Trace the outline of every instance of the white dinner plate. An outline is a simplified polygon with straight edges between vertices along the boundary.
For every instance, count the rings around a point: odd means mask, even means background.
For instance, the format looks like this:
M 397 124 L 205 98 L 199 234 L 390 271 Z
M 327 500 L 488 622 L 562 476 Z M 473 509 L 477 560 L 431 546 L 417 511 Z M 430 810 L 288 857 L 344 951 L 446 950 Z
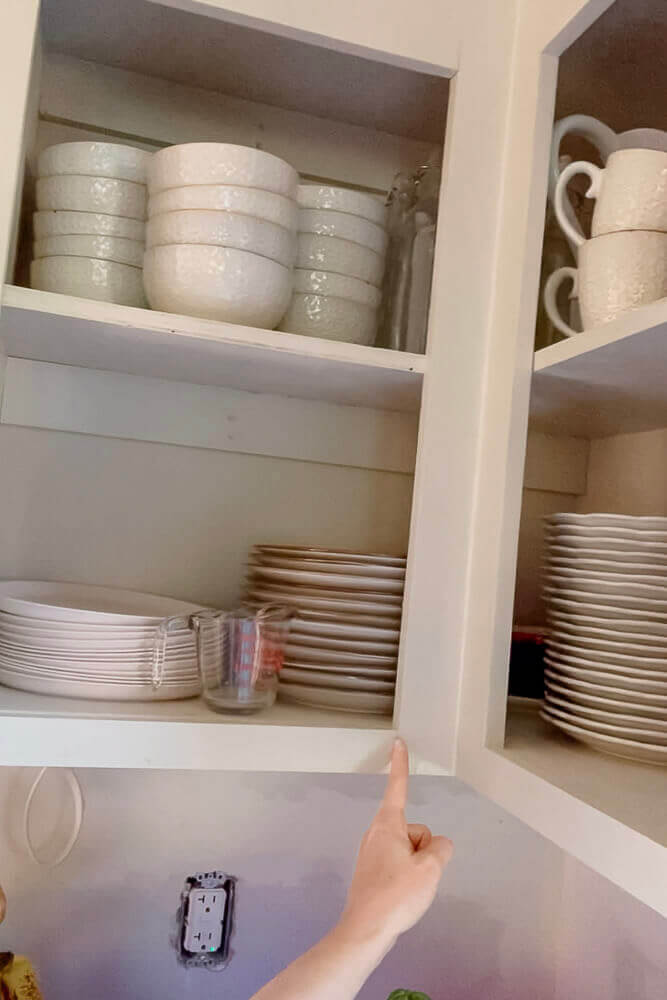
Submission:
M 396 654 L 390 655 L 353 653 L 340 650 L 334 650 L 319 648 L 315 651 L 312 647 L 301 646 L 291 642 L 291 636 L 285 650 L 285 658 L 294 663 L 317 661 L 323 663 L 332 663 L 340 665 L 375 666 L 389 668 L 395 668 L 397 660 Z
M 133 683 L 151 680 L 151 669 L 149 665 L 124 670 L 106 667 L 75 668 L 71 664 L 61 665 L 44 662 L 28 663 L 0 653 L 0 661 L 6 667 L 15 671 L 50 677 L 66 677 L 72 679 L 86 679 L 97 682 L 122 683 Z M 185 668 L 165 665 L 163 679 L 169 683 L 195 680 L 199 677 L 197 667 L 190 666 Z
M 300 616 L 292 619 L 289 630 L 296 634 L 345 639 L 352 641 L 369 641 L 398 643 L 400 635 L 400 629 L 379 627 L 361 624 L 359 619 L 352 623 L 313 620 Z
M 156 625 L 165 617 L 175 615 L 186 615 L 198 610 L 201 606 L 156 595 L 108 587 L 60 582 L 0 580 L 0 611 L 46 621 L 132 625 Z
M 360 676 L 355 674 L 333 673 L 284 667 L 279 675 L 282 682 L 292 682 L 315 686 L 348 690 L 376 691 L 376 692 L 392 694 L 395 686 L 393 681 Z
M 298 611 L 298 619 L 315 625 L 339 625 L 346 628 L 358 626 L 363 630 L 386 630 L 400 635 L 400 611 L 392 608 L 386 609 L 387 614 L 348 613 L 340 611 L 330 611 L 300 607 Z M 262 601 L 245 597 L 243 601 L 244 605 L 250 608 L 257 608 L 262 606 Z
M 256 567 L 263 567 L 310 572 L 317 572 L 337 575 L 357 575 L 372 578 L 404 580 L 405 574 L 405 569 L 401 567 L 386 566 L 373 564 L 326 561 L 312 559 L 292 558 L 279 558 L 262 554 L 256 556 L 250 565 Z
M 566 697 L 561 696 L 553 690 L 547 690 L 546 701 L 554 710 L 559 709 L 572 715 L 610 725 L 634 728 L 645 731 L 653 731 L 662 735 L 663 739 L 667 739 L 667 715 L 663 718 L 653 718 L 636 714 L 627 714 L 622 711 L 612 711 L 578 703 L 574 703 Z
M 286 582 L 265 580 L 258 578 L 250 578 L 245 584 L 248 589 L 272 590 L 280 594 L 282 603 L 292 603 L 305 597 L 338 601 L 343 600 L 357 600 L 382 605 L 385 613 L 402 608 L 403 595 L 372 591 L 341 588 L 309 587 Z
M 401 619 L 401 607 L 392 607 L 372 601 L 357 599 L 314 597 L 304 594 L 299 594 L 296 606 L 300 613 L 302 609 L 319 609 L 343 613 L 364 614 L 370 616 L 370 620 L 375 621 L 375 616 L 381 616 L 385 619 L 390 618 Z M 276 601 L 284 603 L 289 603 L 285 596 L 285 591 L 269 590 L 253 587 L 248 590 L 247 594 L 251 600 L 268 601 Z
M 576 567 L 557 567 L 548 568 L 547 575 L 550 583 L 570 586 L 578 590 L 584 589 L 602 593 L 625 594 L 662 601 L 667 605 L 667 578 L 663 575 L 645 575 L 627 574 L 620 576 L 614 573 L 592 572 L 585 573 Z
M 313 588 L 325 588 L 329 590 L 365 591 L 375 593 L 382 593 L 403 595 L 404 583 L 403 579 L 398 580 L 386 579 L 375 576 L 371 576 L 348 574 L 338 574 L 330 572 L 317 572 L 302 570 L 279 569 L 255 565 L 249 567 L 249 573 L 253 578 L 257 578 Z
M 543 709 L 540 713 L 543 718 L 579 741 L 589 745 L 595 749 L 618 757 L 663 765 L 667 763 L 667 747 L 655 747 L 651 745 L 592 732 L 549 715 L 548 711 Z
M 585 615 L 614 620 L 631 620 L 639 622 L 642 626 L 655 623 L 662 626 L 667 625 L 667 614 L 664 610 L 646 609 L 624 605 L 613 598 L 608 602 L 606 598 L 593 595 L 590 601 L 586 599 L 586 595 L 575 592 L 559 591 L 545 586 L 549 611 L 555 610 L 566 615 Z
M 82 653 L 50 652 L 45 650 L 19 646 L 4 641 L 0 643 L 0 652 L 17 658 L 40 662 L 51 662 L 55 664 L 67 662 L 82 664 L 108 664 L 114 667 L 151 664 L 153 658 L 152 651 L 139 652 L 134 654 L 126 653 L 101 654 L 89 652 Z M 165 658 L 167 662 L 178 664 L 185 664 L 196 662 L 196 654 L 194 650 L 181 653 L 167 650 Z
M 552 635 L 546 638 L 545 642 L 550 655 L 557 658 L 565 656 L 576 657 L 580 656 L 590 661 L 603 664 L 607 668 L 617 667 L 644 670 L 650 670 L 664 674 L 667 681 L 667 660 L 663 657 L 623 654 L 595 648 L 573 641 L 563 642 Z
M 290 642 L 303 647 L 311 647 L 321 649 L 338 650 L 351 653 L 364 653 L 397 656 L 399 647 L 397 642 L 392 643 L 361 640 L 342 639 L 319 635 L 315 636 L 303 632 L 294 628 L 292 621 L 289 636 Z
M 667 546 L 662 549 L 656 549 L 655 544 L 646 544 L 641 551 L 625 551 L 613 550 L 597 547 L 572 547 L 561 543 L 557 540 L 552 540 L 548 546 L 548 553 L 551 558 L 558 558 L 577 565 L 589 561 L 599 561 L 608 566 L 643 564 L 651 564 L 659 567 L 653 572 L 663 572 L 667 564 Z
M 549 690 L 573 702 L 577 702 L 611 711 L 640 715 L 653 716 L 667 720 L 667 694 L 662 695 L 626 690 L 622 688 L 596 684 L 572 677 L 565 677 L 550 670 L 545 670 L 545 682 Z
M 359 712 L 388 715 L 393 711 L 394 698 L 393 694 L 383 694 L 367 692 L 339 691 L 341 690 L 290 683 L 279 683 L 279 696 L 284 700 L 313 707 L 338 710 L 357 713 Z
M 318 560 L 350 562 L 400 567 L 404 567 L 407 561 L 405 556 L 393 556 L 380 554 L 356 552 L 352 550 L 334 550 L 325 548 L 281 545 L 260 545 L 253 546 L 253 552 L 281 558 L 288 556 L 293 556 Z
M 562 528 L 558 529 L 546 527 L 545 536 L 549 544 L 567 548 L 571 550 L 601 551 L 608 552 L 613 556 L 614 553 L 635 555 L 641 559 L 644 554 L 653 556 L 667 553 L 667 532 L 664 532 L 664 540 L 658 540 L 654 537 L 655 533 L 648 540 L 644 540 L 644 535 L 637 532 L 629 534 L 614 531 L 610 532 L 601 530 L 594 533 L 579 528 Z
M 98 683 L 61 680 L 53 680 L 17 674 L 0 666 L 0 683 L 13 688 L 30 692 L 56 696 L 111 701 L 150 701 L 179 700 L 200 695 L 200 685 L 192 683 L 180 685 L 164 686 L 153 692 L 151 685 L 110 685 Z
M 46 621 L 0 611 L 0 628 L 8 628 L 29 635 L 63 637 L 78 639 L 123 639 L 141 641 L 156 636 L 156 625 L 109 625 L 93 623 L 81 623 Z M 192 634 L 188 628 L 174 629 L 169 633 L 170 639 L 183 639 Z
M 629 579 L 649 577 L 653 580 L 667 579 L 663 571 L 664 567 L 659 563 L 646 563 L 631 561 L 619 561 L 595 559 L 576 559 L 554 555 L 552 551 L 547 554 L 545 561 L 545 567 L 547 574 L 556 573 L 567 574 L 573 572 L 587 576 L 596 576 L 600 574 L 614 574 Z
M 548 614 L 548 622 L 553 629 L 562 629 L 569 632 L 601 638 L 626 638 L 630 641 L 640 643 L 667 645 L 667 621 L 664 625 L 653 621 L 612 618 L 566 613 L 562 611 L 550 610 Z
M 659 730 L 648 730 L 635 726 L 615 725 L 587 718 L 559 708 L 549 703 L 545 703 L 543 709 L 550 718 L 556 718 L 595 733 L 636 741 L 658 747 L 663 746 L 667 751 L 667 734 Z
M 610 635 L 604 634 L 604 637 L 587 635 L 552 623 L 546 638 L 556 642 L 568 644 L 611 654 L 644 658 L 661 659 L 667 659 L 667 644 L 662 637 L 648 637 L 648 641 L 635 643 L 634 639 L 640 638 L 641 634 L 616 632 Z
M 133 656 L 144 657 L 152 654 L 155 641 L 155 636 L 142 640 L 66 640 L 36 636 L 28 636 L 0 627 L 0 645 L 9 645 L 36 652 L 44 650 L 44 654 L 85 656 L 91 654 L 111 658 L 119 658 L 123 656 Z M 195 655 L 195 643 L 194 636 L 190 635 L 186 639 L 174 641 L 169 637 L 167 648 L 171 655 Z
M 341 665 L 333 663 L 319 663 L 295 662 L 285 659 L 283 665 L 283 669 L 287 668 L 336 674 L 348 674 L 353 673 L 357 676 L 365 676 L 387 681 L 395 681 L 397 672 L 396 667 L 357 666 Z
M 658 600 L 633 594 L 625 593 L 617 588 L 605 586 L 601 589 L 590 591 L 590 581 L 578 581 L 574 579 L 570 579 L 562 585 L 552 577 L 553 583 L 559 585 L 546 584 L 544 590 L 549 604 L 553 598 L 581 599 L 582 603 L 589 605 L 594 604 L 614 607 L 623 611 L 625 617 L 628 611 L 641 612 L 650 612 L 658 616 L 661 621 L 667 620 L 667 600 Z
M 561 658 L 557 660 L 545 655 L 545 664 L 557 675 L 571 676 L 575 678 L 606 686 L 662 695 L 667 695 L 667 682 L 656 678 L 655 672 L 649 671 L 633 671 L 618 669 L 603 669 L 600 664 L 592 664 L 588 661 L 579 659 Z
M 667 531 L 667 516 L 638 516 L 621 514 L 593 513 L 582 514 L 567 512 L 549 514 L 544 518 L 545 522 L 551 525 L 574 525 L 580 527 L 605 528 L 629 528 L 633 530 Z

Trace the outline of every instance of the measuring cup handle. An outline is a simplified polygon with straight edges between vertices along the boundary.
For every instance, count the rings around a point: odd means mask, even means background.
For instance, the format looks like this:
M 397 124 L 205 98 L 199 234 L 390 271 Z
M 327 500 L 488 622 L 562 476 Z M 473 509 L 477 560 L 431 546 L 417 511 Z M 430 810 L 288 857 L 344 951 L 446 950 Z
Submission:
M 192 616 L 173 616 L 162 620 L 156 630 L 153 649 L 151 676 L 152 687 L 154 691 L 160 687 L 163 680 L 168 634 L 178 629 L 188 628 L 192 630 Z

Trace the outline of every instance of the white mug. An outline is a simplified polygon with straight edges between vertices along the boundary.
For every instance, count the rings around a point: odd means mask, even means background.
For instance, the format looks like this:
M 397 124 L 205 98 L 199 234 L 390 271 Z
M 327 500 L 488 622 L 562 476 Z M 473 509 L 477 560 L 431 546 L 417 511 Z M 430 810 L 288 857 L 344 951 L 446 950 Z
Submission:
M 648 149 L 623 149 L 610 154 L 604 170 L 586 161 L 579 161 L 566 166 L 557 182 L 554 202 L 555 214 L 564 233 L 577 247 L 586 242 L 579 229 L 573 226 L 568 212 L 567 185 L 576 174 L 586 174 L 591 182 L 585 197 L 597 199 L 592 222 L 592 237 L 627 230 L 647 230 L 667 232 L 667 153 Z
M 579 249 L 578 267 L 561 267 L 550 276 L 544 287 L 544 303 L 546 312 L 554 326 L 567 337 L 577 334 L 558 313 L 556 297 L 561 283 L 568 279 L 575 283 L 571 294 L 578 295 L 584 330 L 612 321 L 623 312 L 667 296 L 667 233 L 644 231 L 625 231 L 605 234 L 583 242 Z
M 566 134 L 577 134 L 588 140 L 597 148 L 604 164 L 613 152 L 623 149 L 649 149 L 667 152 L 667 131 L 650 128 L 638 128 L 617 134 L 608 126 L 591 116 L 580 114 L 575 114 L 564 117 L 555 123 L 552 135 L 549 174 L 549 199 L 554 203 L 556 187 L 561 170 L 559 159 L 561 142 Z M 581 236 L 581 227 L 568 200 L 565 205 L 568 218 L 576 230 Z

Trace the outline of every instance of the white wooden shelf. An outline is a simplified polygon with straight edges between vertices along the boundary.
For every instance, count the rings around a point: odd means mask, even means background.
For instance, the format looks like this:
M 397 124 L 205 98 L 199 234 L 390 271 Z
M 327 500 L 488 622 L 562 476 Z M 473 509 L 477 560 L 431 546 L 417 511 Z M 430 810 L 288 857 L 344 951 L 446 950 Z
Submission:
M 0 766 L 44 766 L 319 772 L 381 772 L 385 766 L 394 734 L 391 717 L 334 712 L 278 703 L 270 710 L 247 716 L 231 716 L 214 713 L 199 699 L 151 703 L 119 703 L 57 698 L 21 692 L 0 685 Z
M 626 313 L 614 321 L 536 352 L 531 397 L 531 421 L 534 428 L 590 438 L 644 430 L 667 426 L 667 298 Z
M 424 356 L 168 314 L 6 285 L 3 290 L 0 320 L 0 338 L 6 354 L 11 357 L 173 380 L 192 384 L 222 386 L 258 393 L 267 393 L 389 410 L 418 411 L 426 360 Z

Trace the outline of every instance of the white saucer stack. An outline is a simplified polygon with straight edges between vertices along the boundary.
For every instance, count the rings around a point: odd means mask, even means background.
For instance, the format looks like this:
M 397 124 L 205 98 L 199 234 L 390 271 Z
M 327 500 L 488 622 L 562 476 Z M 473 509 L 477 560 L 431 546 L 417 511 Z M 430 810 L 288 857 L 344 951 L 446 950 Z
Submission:
M 165 597 L 105 587 L 56 582 L 28 581 L 1 581 L 0 586 L 0 683 L 13 688 L 46 695 L 119 701 L 145 701 L 189 698 L 198 695 L 201 689 L 193 634 L 186 628 L 169 633 L 163 684 L 154 692 L 151 681 L 152 655 L 157 626 L 165 616 L 193 613 L 196 606 Z
M 147 197 L 146 176 L 151 154 L 135 147 L 105 142 L 71 142 L 48 147 L 39 156 L 36 190 L 37 210 L 33 217 L 33 261 L 31 267 L 31 286 L 37 289 L 139 307 L 145 306 L 142 275 Z
M 282 699 L 315 707 L 384 714 L 392 714 L 405 572 L 405 557 L 286 545 L 258 545 L 253 548 L 243 602 L 252 607 L 268 603 L 286 604 L 295 609 L 280 679 L 279 694 Z
M 544 718 L 575 738 L 609 754 L 667 765 L 667 518 L 603 514 L 562 514 L 546 517 L 546 580 L 545 593 L 550 633 L 547 642 Z

